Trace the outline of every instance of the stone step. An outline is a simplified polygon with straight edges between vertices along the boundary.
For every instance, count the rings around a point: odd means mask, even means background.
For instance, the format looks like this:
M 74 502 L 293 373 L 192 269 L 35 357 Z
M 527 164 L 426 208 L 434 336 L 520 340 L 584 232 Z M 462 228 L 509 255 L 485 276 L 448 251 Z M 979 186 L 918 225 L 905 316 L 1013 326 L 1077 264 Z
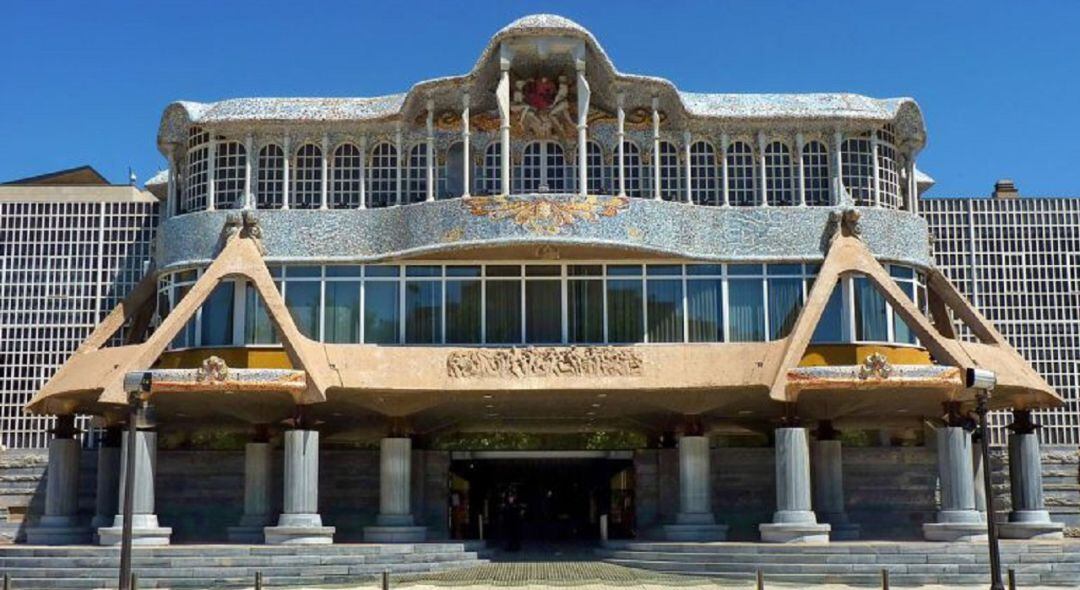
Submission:
M 473 550 L 485 548 L 484 542 L 463 542 L 437 543 L 380 544 L 341 544 L 323 545 L 316 547 L 300 545 L 176 545 L 157 547 L 135 547 L 134 556 L 203 556 L 209 554 L 220 556 L 260 555 L 355 554 L 439 553 Z M 58 556 L 87 555 L 119 555 L 119 547 L 79 546 L 51 546 L 9 545 L 0 547 L 0 556 Z
M 229 556 L 206 555 L 201 557 L 189 556 L 174 557 L 170 556 L 150 557 L 134 556 L 132 562 L 136 567 L 188 567 L 204 565 L 211 566 L 238 566 L 255 567 L 277 565 L 330 565 L 362 563 L 393 563 L 442 562 L 476 558 L 480 555 L 474 551 L 456 551 L 452 552 L 376 553 L 349 555 L 320 555 L 316 554 L 275 556 L 255 555 Z M 7 557 L 0 551 L 0 567 L 40 567 L 45 566 L 71 568 L 116 567 L 119 562 L 118 556 L 103 556 L 99 557 L 81 556 L 75 557 L 53 556 Z
M 743 555 L 786 554 L 813 555 L 853 554 L 924 554 L 937 553 L 983 555 L 987 553 L 986 543 L 945 543 L 935 542 L 866 543 L 794 544 L 738 543 L 676 543 L 654 542 L 610 542 L 605 549 L 649 552 L 676 553 L 680 552 L 737 554 Z M 1021 542 L 1003 542 L 1001 547 L 1002 555 L 1016 555 L 1036 552 L 1063 553 L 1069 543 L 1053 543 Z

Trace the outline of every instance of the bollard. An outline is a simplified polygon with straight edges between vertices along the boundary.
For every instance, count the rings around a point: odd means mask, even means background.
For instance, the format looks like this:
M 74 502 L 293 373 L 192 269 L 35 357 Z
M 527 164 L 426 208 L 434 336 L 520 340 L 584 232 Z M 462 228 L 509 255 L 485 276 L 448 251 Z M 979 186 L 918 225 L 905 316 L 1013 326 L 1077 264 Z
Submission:
M 606 543 L 608 540 L 608 514 L 601 514 L 599 520 L 599 525 L 600 539 L 602 543 Z
M 478 514 L 478 526 L 479 540 L 484 541 L 484 518 L 483 514 Z
M 1009 590 L 1016 590 L 1016 576 L 1015 569 L 1011 568 L 1007 569 L 1008 586 Z
M 130 580 L 129 587 L 130 590 L 138 590 L 138 577 L 136 573 L 132 572 L 130 576 Z
M 254 590 L 262 590 L 263 586 L 263 582 L 262 575 L 261 571 L 256 571 L 255 575 Z
M 6 572 L 3 576 L 3 590 L 11 590 L 11 586 L 10 577 Z
M 762 570 L 758 569 L 756 572 L 756 586 L 757 590 L 764 590 L 765 587 L 764 582 L 764 578 Z
M 384 570 L 382 573 L 382 590 L 389 590 L 390 586 L 390 572 Z
M 890 587 L 889 582 L 889 573 L 887 569 L 883 568 L 881 571 L 882 590 L 889 590 Z

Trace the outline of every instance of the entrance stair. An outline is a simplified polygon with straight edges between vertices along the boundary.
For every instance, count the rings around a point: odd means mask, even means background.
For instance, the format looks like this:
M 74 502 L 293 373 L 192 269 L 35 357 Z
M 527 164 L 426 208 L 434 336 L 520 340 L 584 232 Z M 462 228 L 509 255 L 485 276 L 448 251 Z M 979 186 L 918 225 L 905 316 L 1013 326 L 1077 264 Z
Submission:
M 836 542 L 824 544 L 706 543 L 611 541 L 596 551 L 599 558 L 609 563 L 658 572 L 745 582 L 754 580 L 759 569 L 766 580 L 796 585 L 837 584 L 880 586 L 883 569 L 888 570 L 892 586 L 913 586 L 925 584 L 959 585 L 988 583 L 989 559 L 986 543 L 872 542 Z M 1001 541 L 1003 571 L 1014 568 L 1019 587 L 1038 585 L 1080 588 L 1080 540 L 1067 539 L 1063 541 Z
M 479 565 L 488 561 L 480 556 L 484 545 L 478 541 L 409 544 L 257 545 L 179 545 L 159 547 L 135 547 L 133 553 L 133 571 L 138 575 L 140 588 L 252 588 L 256 572 L 262 572 L 264 587 L 338 585 L 373 581 L 387 571 L 394 575 L 430 573 Z M 0 573 L 9 574 L 14 590 L 93 589 L 118 587 L 119 548 L 86 546 L 58 547 L 8 545 L 0 547 Z

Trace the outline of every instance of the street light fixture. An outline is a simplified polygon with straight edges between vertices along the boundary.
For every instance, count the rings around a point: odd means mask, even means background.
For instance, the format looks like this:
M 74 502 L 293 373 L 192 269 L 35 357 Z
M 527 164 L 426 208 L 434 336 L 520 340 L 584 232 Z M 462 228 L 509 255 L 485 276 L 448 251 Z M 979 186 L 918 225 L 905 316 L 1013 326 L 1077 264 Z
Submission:
M 989 451 L 989 436 L 987 420 L 988 404 L 992 391 L 996 384 L 996 374 L 992 371 L 976 368 L 969 368 L 966 373 L 965 383 L 968 388 L 976 390 L 976 409 L 979 419 L 981 453 L 983 466 L 984 492 L 987 517 L 987 526 L 991 584 L 989 590 L 1005 590 L 1001 575 L 1000 552 L 996 526 Z

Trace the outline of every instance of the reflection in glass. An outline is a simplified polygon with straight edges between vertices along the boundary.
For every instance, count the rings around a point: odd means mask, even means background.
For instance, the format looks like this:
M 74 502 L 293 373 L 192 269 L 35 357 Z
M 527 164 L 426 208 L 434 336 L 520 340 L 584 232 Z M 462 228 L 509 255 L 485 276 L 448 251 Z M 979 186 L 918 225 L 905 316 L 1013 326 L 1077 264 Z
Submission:
M 765 340 L 763 285 L 761 279 L 732 279 L 729 281 L 730 337 L 731 342 L 756 342 Z
M 265 304 L 252 283 L 247 283 L 245 297 L 245 313 L 244 344 L 275 344 L 279 342 L 275 331 L 269 317 Z
M 201 337 L 203 346 L 223 346 L 232 344 L 233 309 L 234 283 L 229 280 L 218 284 L 203 304 L 201 316 Z
M 888 331 L 885 299 L 870 282 L 866 277 L 856 277 L 853 281 L 853 306 L 855 317 L 855 340 L 860 341 L 878 341 L 883 342 L 888 340 Z
M 821 318 L 812 337 L 812 342 L 837 343 L 846 341 L 844 324 L 843 307 L 843 290 L 838 282 L 834 287 L 822 314 Z M 807 286 L 807 292 L 809 292 L 813 284 L 812 279 Z
M 521 342 L 521 280 L 494 280 L 486 282 L 486 342 L 490 344 L 508 344 Z
M 531 280 L 526 282 L 526 342 L 533 343 L 558 343 L 562 341 L 561 282 L 553 280 Z
M 689 342 L 723 342 L 723 314 L 722 283 L 720 279 L 693 279 L 687 281 L 687 307 L 689 338 Z
M 608 281 L 607 303 L 608 307 L 608 340 L 612 343 L 633 343 L 642 342 L 644 337 L 642 283 L 640 279 L 631 280 L 619 279 Z
M 405 343 L 428 344 L 441 342 L 442 302 L 442 294 L 441 283 L 434 281 L 408 281 L 406 285 L 405 298 Z
M 651 279 L 647 282 L 648 322 L 648 342 L 666 343 L 683 341 L 683 303 L 682 280 L 659 280 Z
M 481 281 L 462 281 L 448 280 L 446 284 L 446 342 L 452 344 L 469 344 L 481 342 Z
M 785 338 L 790 332 L 802 307 L 802 280 L 795 278 L 788 279 L 768 279 L 770 340 Z
M 599 280 L 570 280 L 567 287 L 568 339 L 570 343 L 595 343 L 603 341 L 603 283 Z
M 287 282 L 285 292 L 285 302 L 300 332 L 305 336 L 312 339 L 318 339 L 320 286 L 320 282 Z
M 326 282 L 325 289 L 325 304 L 323 341 L 333 343 L 360 343 L 360 299 L 361 283 L 357 281 Z
M 399 342 L 399 296 L 398 283 L 389 281 L 369 281 L 364 283 L 364 341 L 368 343 L 387 344 L 395 344 Z

